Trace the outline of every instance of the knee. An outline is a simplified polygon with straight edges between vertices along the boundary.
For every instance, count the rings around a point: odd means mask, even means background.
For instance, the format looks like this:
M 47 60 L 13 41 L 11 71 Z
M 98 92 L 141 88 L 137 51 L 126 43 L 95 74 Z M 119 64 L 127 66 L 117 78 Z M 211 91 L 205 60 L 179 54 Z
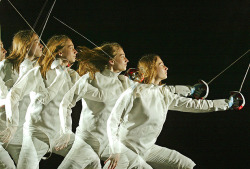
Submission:
M 0 168 L 7 169 L 16 169 L 16 168 L 13 162 L 7 162 L 7 163 L 0 161 Z
M 87 169 L 101 169 L 102 167 L 101 168 L 101 164 L 100 160 L 95 160 L 91 162 L 86 168 Z
M 177 157 L 178 161 L 177 159 L 178 163 L 178 168 L 183 169 L 193 169 L 196 164 L 189 158 L 174 150 L 173 149 L 173 153 L 176 154 L 173 156 Z

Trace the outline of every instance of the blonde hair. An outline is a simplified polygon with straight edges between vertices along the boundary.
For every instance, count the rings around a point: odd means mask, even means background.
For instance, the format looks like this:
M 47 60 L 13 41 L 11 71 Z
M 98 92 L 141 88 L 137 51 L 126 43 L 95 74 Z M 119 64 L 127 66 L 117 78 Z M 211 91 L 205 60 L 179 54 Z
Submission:
M 1 45 L 3 45 L 3 43 L 0 39 L 0 48 L 0 52 L 2 52 L 2 46 Z M 1 58 L 1 53 L 0 55 L 0 61 L 1 61 L 5 58 Z M 4 50 L 5 50 L 5 49 L 4 48 Z
M 50 70 L 52 62 L 56 59 L 54 58 L 60 58 L 59 52 L 61 52 L 61 51 L 65 45 L 67 40 L 71 40 L 68 36 L 64 35 L 53 35 L 49 40 L 46 46 L 48 47 L 46 48 L 45 48 L 43 52 L 44 54 L 38 60 L 38 64 L 41 66 L 40 70 L 42 75 L 45 80 L 46 78 L 46 74 L 48 70 Z
M 84 46 L 82 46 L 78 47 L 77 61 L 79 62 L 79 66 L 77 71 L 79 74 L 81 76 L 89 72 L 91 77 L 94 78 L 94 76 L 96 72 L 100 72 L 102 71 L 109 66 L 109 61 L 115 57 L 119 49 L 122 48 L 118 43 L 114 42 L 110 43 L 105 43 L 100 46 L 93 49 L 90 49 Z M 106 55 L 108 54 L 109 56 Z
M 20 65 L 23 61 L 29 49 L 32 42 L 33 35 L 36 34 L 31 30 L 21 30 L 14 35 L 12 43 L 11 50 L 9 56 L 5 59 L 8 61 L 13 64 L 13 70 L 16 70 L 18 73 Z
M 145 76 L 144 77 L 143 83 L 148 84 L 152 83 L 152 81 L 156 76 L 157 75 L 156 66 L 157 58 L 159 57 L 160 59 L 159 55 L 155 54 L 149 54 L 145 55 L 139 60 L 138 65 L 139 73 L 141 73 Z

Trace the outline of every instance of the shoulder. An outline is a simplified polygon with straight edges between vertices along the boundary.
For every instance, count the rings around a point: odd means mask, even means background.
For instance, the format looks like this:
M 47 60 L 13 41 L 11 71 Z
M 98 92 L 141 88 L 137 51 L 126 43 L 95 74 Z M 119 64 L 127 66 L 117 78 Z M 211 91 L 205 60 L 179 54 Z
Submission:
M 1 61 L 0 64 L 0 70 L 1 70 L 5 69 L 9 67 L 12 68 L 12 63 L 5 59 Z
M 131 84 L 136 83 L 127 77 L 128 76 L 123 75 L 119 75 L 118 78 L 121 82 L 126 83 L 127 83 Z
M 0 70 L 3 70 L 4 68 L 4 66 L 5 60 L 4 60 L 0 62 Z
M 138 82 L 136 82 L 132 80 L 128 77 L 124 75 L 119 75 L 118 78 L 121 82 L 122 84 L 126 86 L 126 88 L 136 85 Z
M 20 69 L 24 67 L 31 68 L 33 68 L 33 62 L 32 61 L 28 59 L 24 59 L 24 60 L 20 65 Z
M 74 70 L 69 68 L 67 69 L 69 74 L 73 74 L 78 73 Z
M 68 72 L 70 77 L 71 77 L 72 82 L 74 83 L 79 80 L 80 76 L 79 75 L 75 70 L 71 69 L 67 69 Z
M 121 81 L 125 81 L 129 79 L 127 76 L 123 75 L 119 75 L 118 77 Z
M 40 66 L 35 66 L 35 67 L 31 69 L 26 73 L 29 74 L 34 74 L 36 76 L 40 76 L 41 75 L 40 70 Z

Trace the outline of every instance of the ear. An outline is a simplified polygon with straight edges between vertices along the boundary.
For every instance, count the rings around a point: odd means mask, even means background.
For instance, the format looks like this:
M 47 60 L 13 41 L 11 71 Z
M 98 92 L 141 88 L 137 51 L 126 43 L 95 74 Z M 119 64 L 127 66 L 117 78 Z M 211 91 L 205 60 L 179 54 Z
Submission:
M 109 64 L 112 65 L 114 65 L 114 60 L 109 60 Z

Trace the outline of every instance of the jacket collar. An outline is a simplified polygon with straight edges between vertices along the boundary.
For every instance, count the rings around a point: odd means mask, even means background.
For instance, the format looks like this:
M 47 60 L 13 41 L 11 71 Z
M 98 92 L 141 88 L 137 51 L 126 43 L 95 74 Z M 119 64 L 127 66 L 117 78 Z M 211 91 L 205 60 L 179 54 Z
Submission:
M 104 69 L 101 73 L 102 75 L 110 77 L 118 77 L 121 72 L 117 73 L 113 72 L 108 69 Z

